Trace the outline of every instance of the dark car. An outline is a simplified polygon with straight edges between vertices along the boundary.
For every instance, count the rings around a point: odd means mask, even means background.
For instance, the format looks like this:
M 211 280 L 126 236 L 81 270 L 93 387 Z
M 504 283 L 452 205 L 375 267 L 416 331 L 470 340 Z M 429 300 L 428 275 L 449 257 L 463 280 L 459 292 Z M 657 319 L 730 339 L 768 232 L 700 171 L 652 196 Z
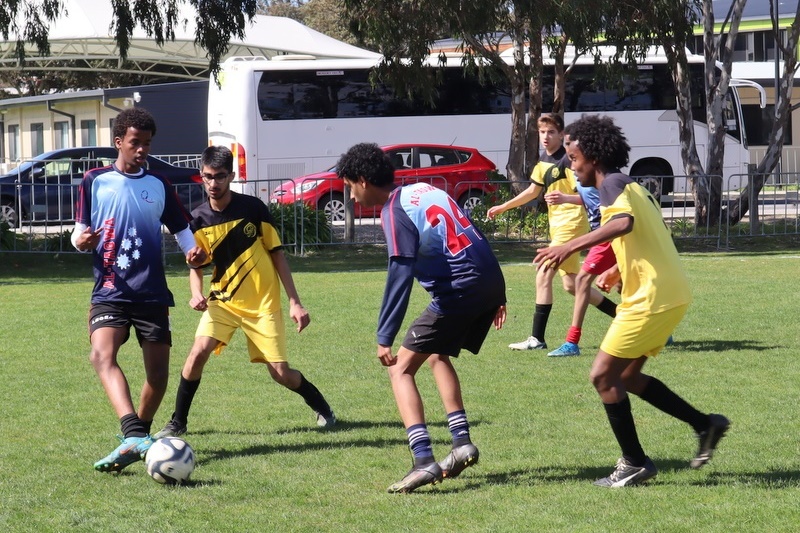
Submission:
M 496 165 L 474 148 L 445 145 L 421 144 L 396 144 L 381 147 L 396 169 L 395 179 L 398 184 L 406 184 L 421 181 L 426 181 L 446 191 L 467 212 L 483 201 L 486 196 L 495 192 L 497 188 L 491 181 L 491 173 L 496 170 Z M 330 221 L 343 221 L 345 214 L 344 182 L 336 176 L 335 167 L 326 171 L 299 177 L 285 183 L 274 190 L 270 199 L 273 203 L 288 204 L 301 201 L 312 208 L 322 210 Z M 382 205 L 369 208 L 356 204 L 354 208 L 356 217 L 372 217 L 379 216 Z
M 14 228 L 21 220 L 32 222 L 73 222 L 79 186 L 85 172 L 93 168 L 108 166 L 117 159 L 117 150 L 112 147 L 78 147 L 47 152 L 23 163 L 9 173 L 0 176 L 0 221 L 6 221 Z M 175 188 L 179 198 L 189 211 L 204 200 L 205 194 L 199 170 L 195 168 L 176 166 L 154 156 L 147 156 L 147 166 L 149 170 L 168 179 Z

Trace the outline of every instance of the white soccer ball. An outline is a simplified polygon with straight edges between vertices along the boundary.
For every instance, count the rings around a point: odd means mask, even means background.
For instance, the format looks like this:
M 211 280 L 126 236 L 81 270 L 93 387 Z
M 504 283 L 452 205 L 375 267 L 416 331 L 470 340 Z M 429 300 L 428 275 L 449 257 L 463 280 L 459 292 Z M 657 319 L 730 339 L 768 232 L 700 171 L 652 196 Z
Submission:
M 146 453 L 145 462 L 147 472 L 156 482 L 173 485 L 186 483 L 195 467 L 195 456 L 194 452 L 187 442 L 180 438 L 174 437 L 165 437 L 154 442 Z

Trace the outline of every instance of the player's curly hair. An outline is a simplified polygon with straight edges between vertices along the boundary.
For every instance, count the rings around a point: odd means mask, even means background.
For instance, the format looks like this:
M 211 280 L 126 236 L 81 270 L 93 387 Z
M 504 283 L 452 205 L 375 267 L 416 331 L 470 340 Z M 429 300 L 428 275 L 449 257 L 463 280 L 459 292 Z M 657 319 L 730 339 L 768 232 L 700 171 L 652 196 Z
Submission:
M 133 107 L 122 110 L 117 116 L 114 122 L 113 131 L 113 137 L 122 139 L 130 126 L 141 131 L 150 131 L 154 137 L 156 133 L 156 126 L 154 118 L 149 112 L 142 108 Z
M 378 187 L 382 187 L 394 183 L 394 168 L 385 153 L 374 143 L 360 143 L 353 146 L 344 154 L 340 158 L 336 166 L 336 170 L 338 177 L 351 182 L 357 182 L 360 177 L 364 178 L 366 182 Z
M 628 166 L 630 147 L 625 136 L 620 127 L 616 125 L 611 117 L 598 115 L 583 115 L 580 119 L 570 124 L 569 131 L 571 143 L 577 143 L 580 150 L 587 159 L 596 161 L 600 167 L 608 171 Z

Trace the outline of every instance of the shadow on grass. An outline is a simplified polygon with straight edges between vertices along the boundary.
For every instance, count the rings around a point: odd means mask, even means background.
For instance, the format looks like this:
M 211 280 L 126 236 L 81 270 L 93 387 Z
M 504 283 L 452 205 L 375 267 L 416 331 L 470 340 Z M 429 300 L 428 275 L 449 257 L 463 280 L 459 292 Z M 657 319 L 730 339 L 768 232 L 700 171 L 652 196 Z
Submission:
M 359 439 L 354 441 L 340 442 L 331 442 L 331 441 L 273 445 L 265 444 L 236 449 L 204 449 L 204 453 L 207 457 L 201 462 L 204 463 L 241 457 L 260 456 L 265 456 L 277 453 L 303 453 L 313 451 L 321 451 L 330 450 L 334 447 L 350 448 L 357 447 L 370 447 L 381 448 L 391 446 L 407 445 L 407 440 L 403 439 Z
M 528 470 L 515 470 L 483 474 L 478 470 L 469 470 L 465 476 L 465 483 L 457 485 L 448 485 L 446 479 L 443 485 L 436 485 L 436 492 L 453 493 L 480 489 L 487 485 L 538 486 L 552 484 L 560 484 L 581 481 L 591 482 L 609 475 L 614 469 L 613 464 L 609 466 L 572 469 L 566 466 L 533 468 Z M 716 471 L 702 474 L 698 471 L 698 478 L 687 482 L 683 480 L 674 484 L 698 487 L 733 486 L 743 485 L 749 487 L 777 490 L 800 487 L 800 471 L 750 472 L 722 472 Z M 688 459 L 656 459 L 655 462 L 660 473 L 692 471 L 688 464 Z M 650 485 L 668 485 L 670 482 L 662 482 L 663 478 L 656 477 L 640 487 Z
M 334 433 L 362 429 L 391 428 L 397 428 L 399 432 L 403 430 L 402 422 L 399 418 L 395 420 L 385 421 L 352 421 L 344 419 L 337 419 L 336 425 L 331 428 L 322 428 L 314 426 L 300 427 L 285 429 L 269 432 L 269 434 L 284 435 L 302 433 Z M 242 435 L 260 435 L 265 433 L 260 431 L 232 431 L 212 429 L 205 429 L 189 432 L 186 436 L 214 435 L 219 434 Z M 427 422 L 428 428 L 440 428 L 447 429 L 448 425 L 446 421 Z M 482 424 L 482 420 L 470 420 L 470 427 L 477 427 Z M 449 444 L 450 440 L 438 439 L 433 438 L 435 443 Z
M 729 486 L 734 485 L 742 485 L 751 488 L 755 487 L 759 488 L 776 490 L 781 489 L 797 489 L 800 485 L 800 471 L 776 471 L 772 472 L 739 472 L 735 473 L 719 472 L 712 472 L 706 479 L 691 483 L 694 485 L 725 485 Z
M 675 341 L 672 346 L 665 348 L 668 350 L 675 349 L 690 352 L 721 352 L 745 350 L 756 351 L 766 351 L 782 347 L 774 344 L 766 344 L 746 339 L 741 340 L 716 340 L 694 341 Z
M 383 421 L 357 421 L 337 420 L 337 424 L 331 428 L 305 427 L 280 430 L 268 434 L 273 435 L 283 435 L 301 433 L 335 434 L 357 430 L 383 428 L 397 428 L 399 438 L 383 439 L 359 439 L 352 441 L 331 443 L 330 441 L 275 445 L 263 444 L 240 449 L 230 449 L 204 450 L 204 455 L 208 456 L 204 461 L 224 460 L 236 457 L 266 455 L 278 452 L 299 453 L 310 451 L 329 450 L 333 447 L 339 446 L 350 448 L 355 446 L 364 447 L 408 446 L 408 442 L 403 436 L 403 428 L 401 420 Z M 265 433 L 257 431 L 233 431 L 202 430 L 190 432 L 190 436 L 223 434 L 238 435 L 261 435 Z M 451 444 L 450 439 L 434 439 L 434 445 L 438 447 Z M 435 426 L 441 426 L 446 429 L 446 422 L 432 424 Z M 470 426 L 480 425 L 481 421 L 470 422 Z

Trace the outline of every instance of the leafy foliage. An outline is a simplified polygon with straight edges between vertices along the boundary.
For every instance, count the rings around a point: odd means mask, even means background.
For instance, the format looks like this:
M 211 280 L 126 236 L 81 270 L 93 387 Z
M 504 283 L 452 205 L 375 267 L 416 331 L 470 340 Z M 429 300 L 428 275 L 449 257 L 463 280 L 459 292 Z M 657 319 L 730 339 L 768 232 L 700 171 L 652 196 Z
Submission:
M 536 240 L 547 236 L 548 226 L 548 218 L 546 212 L 540 212 L 538 205 L 526 206 L 509 210 L 491 220 L 487 218 L 486 214 L 490 206 L 483 202 L 472 209 L 470 216 L 474 225 L 480 229 L 490 240 L 496 241 L 505 239 L 524 240 Z M 494 205 L 500 204 L 512 198 L 515 194 L 509 181 L 499 186 L 492 200 Z
M 196 27 L 195 42 L 207 52 L 210 68 L 214 73 L 218 72 L 221 59 L 227 51 L 232 36 L 243 38 L 247 25 L 253 18 L 261 2 L 254 0 L 111 0 L 113 14 L 109 30 L 118 44 L 120 57 L 124 62 L 127 58 L 133 32 L 138 27 L 151 37 L 157 46 L 175 38 L 174 27 L 187 21 L 180 16 L 180 6 L 186 4 L 194 8 Z M 64 0 L 46 0 L 21 2 L 17 0 L 5 0 L 0 15 L 0 33 L 6 41 L 12 35 L 16 37 L 16 52 L 19 63 L 25 65 L 25 42 L 35 45 L 41 56 L 49 55 L 50 47 L 48 38 L 49 26 L 67 11 Z
M 0 221 L 0 250 L 13 250 L 14 248 L 16 238 L 15 234 L 11 229 L 9 225 L 6 221 Z
M 292 249 L 296 253 L 299 249 L 311 246 L 315 247 L 317 243 L 323 243 L 330 242 L 332 237 L 332 231 L 328 220 L 323 213 L 313 209 L 302 203 L 297 203 L 288 205 L 274 203 L 269 204 L 269 208 L 280 234 L 281 241 L 287 249 Z

